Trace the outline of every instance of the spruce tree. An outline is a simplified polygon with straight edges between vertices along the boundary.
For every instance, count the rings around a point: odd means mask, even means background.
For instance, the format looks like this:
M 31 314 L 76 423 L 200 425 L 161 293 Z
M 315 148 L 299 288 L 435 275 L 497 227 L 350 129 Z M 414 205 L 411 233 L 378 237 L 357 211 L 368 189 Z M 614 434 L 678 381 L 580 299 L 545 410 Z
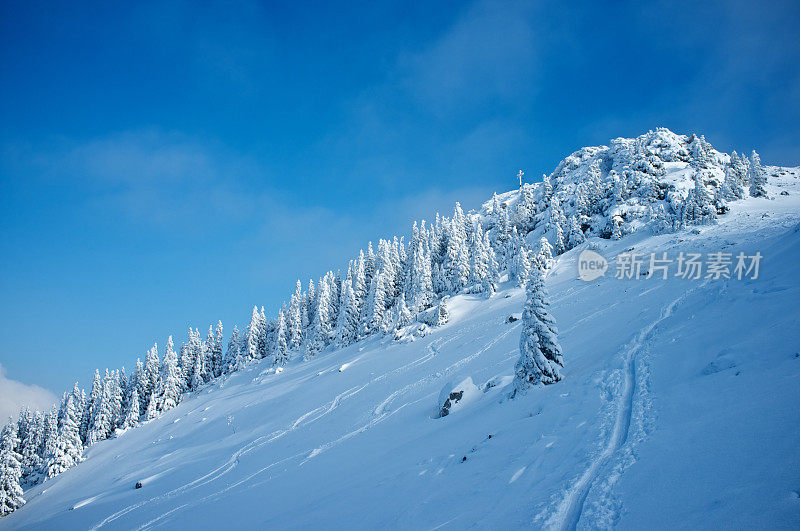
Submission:
M 484 281 L 489 271 L 489 248 L 484 247 L 484 236 L 482 228 L 480 224 L 478 224 L 473 234 L 470 253 L 472 257 L 470 268 L 470 277 L 469 284 L 471 292 L 482 292 L 485 286 Z
M 258 348 L 260 329 L 260 315 L 256 306 L 254 306 L 252 312 L 250 322 L 247 328 L 247 350 L 246 355 L 249 361 L 259 359 L 259 353 Z
M 368 300 L 368 311 L 366 314 L 367 319 L 362 330 L 362 336 L 367 336 L 379 330 L 385 317 L 387 303 L 388 275 L 384 270 L 379 270 L 373 278 L 372 285 L 370 289 L 370 296 Z
M 531 265 L 543 271 L 545 271 L 550 268 L 553 262 L 553 249 L 546 237 L 542 237 L 539 242 L 539 247 L 534 257 L 533 262 Z
M 87 408 L 88 412 L 88 417 L 85 440 L 86 447 L 97 441 L 97 436 L 98 430 L 95 425 L 102 406 L 103 394 L 103 385 L 98 368 L 95 373 L 89 398 L 89 403 Z
M 746 179 L 746 166 L 742 168 L 739 158 L 735 150 L 731 155 L 731 162 L 725 168 L 725 177 L 721 189 L 721 195 L 726 201 L 730 201 L 743 198 L 744 196 L 744 190 L 741 183 Z
M 438 307 L 437 325 L 441 326 L 447 323 L 450 317 L 447 305 L 449 298 L 450 297 L 446 295 L 442 297 Z
M 182 376 L 178 364 L 177 355 L 172 347 L 172 336 L 169 336 L 166 352 L 162 363 L 160 379 L 160 385 L 159 392 L 155 409 L 160 413 L 165 412 L 177 406 L 180 401 L 182 388 Z
M 157 345 L 154 343 L 153 347 L 149 350 L 146 357 L 144 369 L 146 377 L 146 386 L 144 393 L 140 394 L 140 401 L 145 409 L 149 408 L 151 400 L 158 386 L 160 374 L 160 362 L 157 350 Z
M 307 348 L 307 355 L 312 356 L 327 346 L 331 341 L 333 334 L 333 325 L 330 319 L 330 314 L 331 306 L 330 302 L 331 296 L 331 287 L 328 282 L 329 278 L 327 275 L 320 281 L 317 297 L 317 307 L 314 313 L 314 321 L 311 326 L 311 331 Z
M 223 356 L 223 350 L 222 343 L 224 339 L 223 329 L 223 325 L 221 321 L 218 321 L 214 332 L 213 343 L 211 349 L 211 355 L 212 375 L 214 378 L 218 377 L 222 374 Z M 262 309 L 262 317 L 263 315 L 263 307 Z
M 238 327 L 234 326 L 233 332 L 229 340 L 225 358 L 225 372 L 229 374 L 243 369 L 245 365 L 245 360 L 241 353 L 241 338 L 239 332 Z
M 765 187 L 767 180 L 767 175 L 761 164 L 760 158 L 757 152 L 753 149 L 750 162 L 750 188 L 749 192 L 752 197 L 766 197 L 767 193 Z
M 344 281 L 344 292 L 341 303 L 342 307 L 339 312 L 339 316 L 336 328 L 338 339 L 338 344 L 343 347 L 351 344 L 356 341 L 358 335 L 359 315 L 358 303 L 356 297 L 355 290 L 352 285 L 350 276 Z
M 578 221 L 577 216 L 573 215 L 570 219 L 570 225 L 568 237 L 568 242 L 567 246 L 571 249 L 585 242 L 586 238 L 582 230 Z
M 302 344 L 303 338 L 303 320 L 301 315 L 302 307 L 302 287 L 299 279 L 296 284 L 296 289 L 290 300 L 287 317 L 288 337 L 288 345 L 289 349 L 295 351 L 299 349 Z
M 129 396 L 127 408 L 123 421 L 122 428 L 124 429 L 133 428 L 138 423 L 140 416 L 140 404 L 138 391 L 136 387 L 134 386 Z
M 113 411 L 114 397 L 114 391 L 112 377 L 107 368 L 106 373 L 102 381 L 101 388 L 100 398 L 93 410 L 93 414 L 87 439 L 87 446 L 108 438 L 111 434 L 114 428 L 113 423 L 114 409 Z
M 0 516 L 5 516 L 19 508 L 25 503 L 20 482 L 22 471 L 20 461 L 21 457 L 16 450 L 19 444 L 17 436 L 17 425 L 10 419 L 0 434 Z
M 51 478 L 76 465 L 82 460 L 82 444 L 79 437 L 78 417 L 73 396 L 68 394 L 65 404 L 60 426 L 55 439 L 55 443 L 49 450 L 45 463 L 45 478 Z
M 483 281 L 483 291 L 487 297 L 491 297 L 495 292 L 499 283 L 500 277 L 500 273 L 499 266 L 495 252 L 491 245 L 488 232 L 484 233 L 484 241 L 483 246 L 487 254 L 487 273 Z
M 512 396 L 517 392 L 534 385 L 555 383 L 561 379 L 559 367 L 563 366 L 561 348 L 558 342 L 558 332 L 555 321 L 549 312 L 549 298 L 542 273 L 538 268 L 533 268 L 527 288 L 527 297 L 522 317 L 522 329 L 520 341 L 520 357 L 515 368 L 514 390 Z
M 198 390 L 205 383 L 202 376 L 203 372 L 203 356 L 198 354 L 195 358 L 195 362 L 192 371 L 192 378 L 190 382 L 190 389 L 193 391 Z
M 19 452 L 23 478 L 31 478 L 35 481 L 37 475 L 42 466 L 42 458 L 40 454 L 42 446 L 44 434 L 44 419 L 40 412 L 31 412 L 26 408 L 20 415 L 17 426 L 17 433 L 20 443 Z
M 144 370 L 144 366 L 141 360 L 137 359 L 137 368 L 135 374 L 135 382 L 136 380 L 135 388 L 137 391 L 138 397 L 138 401 L 140 408 L 137 418 L 143 417 L 146 411 L 147 403 L 144 399 L 146 395 L 147 391 L 148 380 L 146 371 Z
M 509 279 L 515 282 L 519 286 L 524 286 L 528 278 L 529 272 L 531 268 L 530 253 L 522 237 L 517 237 L 514 230 L 515 250 L 509 268 Z
M 280 309 L 278 314 L 273 351 L 273 363 L 276 365 L 284 365 L 288 360 L 287 328 L 285 316 L 283 309 Z
M 421 311 L 429 307 L 433 301 L 435 296 L 433 287 L 430 256 L 425 250 L 424 242 L 420 239 L 414 247 L 411 263 L 411 277 L 410 298 L 411 306 L 414 311 Z
M 181 345 L 178 359 L 182 377 L 182 390 L 185 391 L 189 389 L 191 379 L 191 375 L 194 363 L 190 346 L 193 336 L 193 331 L 190 326 L 187 336 L 187 342 Z M 141 388 L 140 391 L 140 398 L 141 396 Z
M 413 316 L 406 303 L 405 295 L 401 293 L 397 303 L 396 304 L 396 317 L 394 323 L 394 328 L 397 329 L 401 328 L 411 323 L 413 319 Z
M 208 382 L 212 380 L 214 376 L 213 375 L 213 352 L 214 338 L 213 325 L 209 325 L 209 327 L 205 341 L 202 342 L 201 347 L 201 355 L 203 358 L 201 378 L 204 382 Z
M 123 416 L 122 403 L 123 405 L 121 378 L 119 370 L 115 370 L 111 375 L 109 382 L 111 399 L 109 404 L 110 412 L 110 433 L 112 432 L 121 425 Z
M 60 461 L 58 423 L 56 410 L 52 409 L 45 417 L 45 423 L 42 452 L 43 460 L 42 458 L 41 478 L 46 479 L 53 476 L 47 474 L 52 465 L 54 476 L 58 467 L 56 461 Z
M 306 311 L 306 317 L 303 322 L 309 324 L 314 321 L 315 314 L 317 306 L 317 291 L 313 280 L 310 277 L 304 306 Z

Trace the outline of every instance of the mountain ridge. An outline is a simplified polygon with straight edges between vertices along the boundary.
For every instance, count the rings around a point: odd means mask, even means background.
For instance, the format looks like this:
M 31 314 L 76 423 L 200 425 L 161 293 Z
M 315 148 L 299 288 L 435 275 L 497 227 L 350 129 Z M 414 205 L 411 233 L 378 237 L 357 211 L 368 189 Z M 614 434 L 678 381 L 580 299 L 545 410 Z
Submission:
M 497 196 L 483 205 L 479 212 L 462 213 L 458 205 L 452 218 L 439 219 L 428 229 L 424 224 L 413 233 L 410 244 L 431 267 L 430 273 L 406 274 L 415 262 L 413 253 L 406 254 L 402 240 L 380 241 L 378 255 L 369 250 L 352 263 L 344 280 L 329 272 L 319 283 L 319 295 L 310 295 L 299 286 L 285 313 L 304 311 L 308 334 L 290 349 L 292 327 L 303 324 L 302 314 L 295 323 L 281 325 L 281 314 L 271 323 L 256 309 L 242 341 L 230 340 L 225 364 L 221 357 L 221 341 L 211 329 L 204 344 L 196 331 L 186 345 L 200 344 L 193 358 L 187 346 L 166 356 L 173 361 L 158 366 L 159 376 L 179 368 L 186 400 L 206 394 L 208 389 L 220 387 L 230 375 L 268 364 L 252 382 L 279 379 L 288 356 L 302 354 L 310 362 L 327 357 L 342 349 L 364 348 L 385 342 L 382 336 L 397 339 L 413 351 L 416 343 L 425 343 L 425 354 L 395 369 L 400 375 L 436 358 L 447 341 L 440 334 L 448 329 L 448 321 L 463 322 L 465 301 L 472 300 L 471 313 L 482 304 L 500 301 L 490 295 L 499 289 L 509 296 L 526 277 L 525 268 L 540 267 L 559 275 L 559 257 L 590 239 L 601 247 L 628 235 L 635 239 L 673 235 L 689 226 L 712 226 L 736 205 L 752 175 L 741 176 L 742 159 L 717 152 L 700 137 L 685 137 L 661 129 L 634 139 L 617 139 L 608 147 L 582 148 L 566 158 L 545 181 Z M 399 412 L 390 405 L 418 387 L 425 387 L 473 363 L 509 337 L 513 324 L 475 352 L 422 379 L 399 387 L 373 408 L 369 422 L 346 434 L 332 446 L 320 445 L 303 457 L 298 454 L 285 457 L 283 462 L 302 457 L 299 467 Z M 380 376 L 343 390 L 327 403 L 304 413 L 288 425 L 264 436 L 270 442 L 291 435 L 310 420 L 324 417 L 364 389 L 391 378 Z M 796 194 L 797 169 L 761 167 L 774 198 L 782 192 Z M 361 299 L 357 324 L 345 322 L 347 299 Z M 357 296 L 359 267 L 371 268 L 369 289 Z M 175 409 L 149 405 L 140 412 L 150 421 Z M 361 359 L 357 356 L 349 362 L 317 374 L 317 378 L 329 372 L 347 373 Z M 444 316 L 428 323 L 415 319 L 423 312 L 434 308 L 440 316 L 446 303 Z M 155 380 L 150 403 L 165 397 L 164 385 Z M 39 499 L 49 489 L 49 481 L 31 489 Z M 352 338 L 334 330 L 347 325 L 357 328 Z M 332 308 L 333 302 L 324 300 L 325 293 L 338 295 L 338 310 Z M 391 294 L 390 302 L 374 303 L 378 293 Z M 93 499 L 76 502 L 74 511 L 92 505 Z M 140 429 L 116 433 L 120 438 L 130 439 Z M 394 280 L 393 291 L 383 286 L 381 278 Z M 163 471 L 144 479 L 144 485 L 167 473 Z M 578 242 L 574 230 L 576 223 L 584 241 Z M 489 257 L 479 264 L 476 258 L 482 251 Z M 131 377 L 144 373 L 144 363 Z M 424 296 L 420 299 L 414 289 L 419 286 Z M 761 202 L 765 199 L 749 199 L 741 203 Z M 154 351 L 150 363 L 160 363 Z M 752 173 L 761 166 L 751 161 Z M 592 473 L 584 486 L 592 487 Z M 286 345 L 280 346 L 282 328 Z M 208 359 L 220 365 L 205 366 Z M 430 275 L 430 287 L 425 285 L 426 275 Z M 574 514 L 574 504 L 564 514 Z M 92 446 L 86 450 L 91 462 Z M 370 314 L 361 313 L 369 304 Z M 473 275 L 481 268 L 483 277 Z M 276 347 L 283 359 L 273 354 Z M 409 304 L 402 310 L 408 293 Z M 595 189 L 581 184 L 594 183 Z M 287 369 L 301 364 L 291 362 Z

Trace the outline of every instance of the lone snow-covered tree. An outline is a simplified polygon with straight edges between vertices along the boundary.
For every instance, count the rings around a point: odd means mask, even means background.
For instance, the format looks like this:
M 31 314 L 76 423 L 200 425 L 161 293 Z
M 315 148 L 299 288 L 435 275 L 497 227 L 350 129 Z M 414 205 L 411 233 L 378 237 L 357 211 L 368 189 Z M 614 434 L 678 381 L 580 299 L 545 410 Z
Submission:
M 753 197 L 766 197 L 767 193 L 765 187 L 767 180 L 766 172 L 763 168 L 758 153 L 754 150 L 751 155 L 750 168 L 750 195 Z
M 0 434 L 0 516 L 5 516 L 24 505 L 23 493 L 20 483 L 22 471 L 20 461 L 21 457 L 16 450 L 19 444 L 17 433 L 16 423 L 10 420 Z
M 522 391 L 533 385 L 556 383 L 562 378 L 558 367 L 563 366 L 561 348 L 558 342 L 558 333 L 555 321 L 548 311 L 549 305 L 548 295 L 542 273 L 538 268 L 533 268 L 527 287 L 527 298 L 522 317 L 522 329 L 520 341 L 520 357 L 515 368 L 514 389 L 512 393 L 512 398 L 518 391 Z

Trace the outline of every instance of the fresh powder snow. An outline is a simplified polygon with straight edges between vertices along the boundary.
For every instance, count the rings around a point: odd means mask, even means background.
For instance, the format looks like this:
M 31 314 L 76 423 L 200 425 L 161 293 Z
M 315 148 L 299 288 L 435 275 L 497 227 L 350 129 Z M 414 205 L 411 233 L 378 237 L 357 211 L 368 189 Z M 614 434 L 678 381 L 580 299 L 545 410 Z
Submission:
M 99 410 L 78 463 L 24 489 L 25 504 L 0 521 L 0 529 L 34 529 L 271 527 L 438 528 L 792 528 L 800 528 L 800 310 L 800 169 L 765 166 L 713 150 L 704 140 L 659 130 L 635 139 L 616 139 L 610 147 L 585 148 L 567 158 L 543 183 L 497 196 L 476 213 L 453 214 L 484 224 L 469 236 L 451 228 L 454 247 L 443 254 L 448 273 L 419 270 L 413 301 L 385 303 L 366 320 L 349 321 L 346 302 L 366 295 L 355 279 L 345 284 L 342 308 L 334 326 L 325 301 L 305 324 L 300 317 L 301 285 L 284 311 L 271 323 L 256 308 L 246 333 L 235 332 L 223 361 L 221 324 L 203 341 L 196 329 L 178 352 L 168 343 L 162 361 L 155 346 L 137 371 L 142 417 L 114 419 L 124 409 Z M 559 381 L 513 393 L 526 298 L 525 279 L 540 263 L 563 357 Z M 678 277 L 675 262 L 664 279 L 650 257 L 677 259 L 681 253 L 707 258 L 718 253 L 761 257 L 758 273 Z M 580 255 L 588 249 L 608 261 L 607 272 L 587 282 L 578 277 Z M 531 200 L 528 222 L 517 218 L 501 253 L 503 215 Z M 179 395 L 178 369 L 192 368 L 202 347 L 213 362 L 188 371 L 188 389 Z M 114 371 L 96 376 L 94 393 L 111 392 L 104 404 L 114 404 Z M 279 334 L 269 357 L 254 331 L 267 323 Z M 331 273 L 317 284 L 316 293 L 330 294 L 338 281 Z M 596 191 L 585 182 L 608 182 L 608 195 L 591 199 Z M 644 259 L 636 271 L 622 268 L 635 255 Z M 383 242 L 378 253 L 390 256 L 399 246 Z M 390 290 L 373 286 L 371 298 L 389 296 Z M 497 279 L 488 249 L 497 247 Z M 731 174 L 756 175 L 754 185 Z M 592 200 L 591 209 L 568 198 Z M 358 260 L 349 272 L 358 279 Z M 467 258 L 462 244 L 473 241 Z

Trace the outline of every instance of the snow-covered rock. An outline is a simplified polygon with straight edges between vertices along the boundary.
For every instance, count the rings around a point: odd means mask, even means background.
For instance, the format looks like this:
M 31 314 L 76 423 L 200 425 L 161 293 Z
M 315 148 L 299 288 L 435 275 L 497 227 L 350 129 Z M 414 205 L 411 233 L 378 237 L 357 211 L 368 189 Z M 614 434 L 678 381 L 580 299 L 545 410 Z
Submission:
M 441 418 L 460 411 L 471 403 L 481 398 L 482 393 L 479 388 L 475 385 L 471 377 L 467 377 L 458 384 L 453 386 L 449 383 L 444 386 L 439 395 L 437 416 Z

